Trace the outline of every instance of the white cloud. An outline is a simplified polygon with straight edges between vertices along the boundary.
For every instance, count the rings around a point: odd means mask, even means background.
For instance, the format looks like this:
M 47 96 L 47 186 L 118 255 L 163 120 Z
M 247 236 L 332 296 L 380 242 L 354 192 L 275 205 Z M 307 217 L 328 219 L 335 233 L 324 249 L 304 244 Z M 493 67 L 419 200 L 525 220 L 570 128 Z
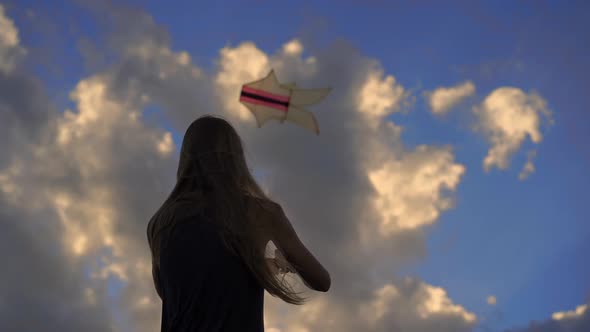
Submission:
M 295 39 L 288 42 L 283 45 L 283 52 L 290 55 L 295 56 L 299 56 L 302 54 L 303 50 L 303 46 L 299 40 Z
M 541 126 L 544 116 L 549 124 L 553 123 L 550 111 L 547 106 L 547 102 L 540 96 L 534 92 L 527 94 L 520 89 L 511 87 L 502 87 L 495 90 L 486 97 L 482 104 L 473 108 L 479 122 L 474 126 L 475 130 L 485 135 L 491 146 L 483 162 L 483 167 L 487 173 L 491 168 L 508 169 L 512 155 L 517 152 L 528 135 L 534 144 L 542 142 Z
M 11 72 L 15 67 L 18 60 L 26 54 L 26 50 L 20 46 L 20 42 L 18 34 L 18 30 L 15 26 L 13 20 L 6 16 L 5 7 L 0 3 L 0 71 L 6 73 Z
M 530 176 L 535 171 L 535 167 L 532 161 L 536 154 L 536 150 L 532 150 L 528 152 L 527 160 L 520 173 L 519 174 L 519 180 L 524 180 Z
M 466 311 L 462 306 L 454 304 L 448 297 L 445 290 L 443 288 L 426 285 L 425 287 L 425 291 L 427 295 L 427 299 L 419 308 L 418 312 L 422 318 L 427 318 L 431 316 L 439 315 L 443 314 L 458 317 L 465 322 L 472 323 L 476 321 L 476 317 L 475 314 Z
M 487 304 L 492 305 L 492 306 L 496 305 L 497 301 L 496 297 L 492 295 L 488 296 L 486 300 Z
M 11 305 L 0 305 L 0 331 L 59 331 L 68 330 L 91 331 L 110 331 L 110 313 L 103 297 L 106 291 L 106 284 L 89 282 L 86 278 L 84 268 L 87 261 L 79 255 L 88 249 L 85 234 L 77 229 L 74 221 L 66 232 L 58 206 L 53 203 L 58 198 L 51 195 L 54 189 L 61 187 L 75 194 L 77 174 L 70 166 L 71 159 L 55 150 L 56 117 L 58 116 L 39 81 L 16 65 L 18 57 L 26 53 L 19 45 L 18 32 L 10 19 L 5 16 L 4 8 L 0 6 L 0 106 L 0 130 L 4 135 L 0 147 L 3 153 L 0 157 L 0 222 L 1 232 L 0 251 L 17 255 L 3 255 L 3 263 L 12 268 L 3 270 L 3 281 L 0 285 L 0 303 L 7 303 Z M 55 154 L 50 158 L 44 158 L 50 148 Z M 61 167 L 53 168 L 58 162 Z
M 426 98 L 431 110 L 435 114 L 445 114 L 453 107 L 457 105 L 466 98 L 473 95 L 476 89 L 474 84 L 470 81 L 467 81 L 452 87 L 439 87 L 433 91 L 424 93 L 424 97 Z
M 451 331 L 455 332 L 470 331 L 478 321 L 475 314 L 456 304 L 451 300 L 444 289 L 430 285 L 413 278 L 406 278 L 374 286 L 365 294 L 344 305 L 340 305 L 328 296 L 314 296 L 312 301 L 301 307 L 287 307 L 274 298 L 270 298 L 266 303 L 271 312 L 280 312 L 287 309 L 290 314 L 279 317 L 271 314 L 265 316 L 265 321 L 268 325 L 285 332 L 310 331 L 388 331 L 396 330 L 410 332 L 433 331 Z
M 406 153 L 402 159 L 397 160 L 393 157 L 378 168 L 368 172 L 369 177 L 378 194 L 375 201 L 376 209 L 382 216 L 380 227 L 383 234 L 390 234 L 399 230 L 414 229 L 434 223 L 442 212 L 452 207 L 452 199 L 442 194 L 446 190 L 455 191 L 465 170 L 464 166 L 456 163 L 450 147 L 438 148 L 420 144 L 415 151 Z
M 392 75 L 387 75 L 384 77 L 384 71 L 379 66 L 375 66 L 368 73 L 365 81 L 359 91 L 357 97 L 357 106 L 358 110 L 371 119 L 372 123 L 378 122 L 391 113 L 399 110 L 409 96 L 408 92 L 398 83 Z
M 243 84 L 266 76 L 273 68 L 281 83 L 290 83 L 291 79 L 287 80 L 286 78 L 301 75 L 308 78 L 316 70 L 316 57 L 309 57 L 303 61 L 301 57 L 303 46 L 298 39 L 292 39 L 284 44 L 279 52 L 273 56 L 269 55 L 257 48 L 253 42 L 243 42 L 237 47 L 226 46 L 219 52 L 218 70 L 214 77 L 216 85 L 216 92 L 223 107 L 222 111 L 230 118 L 236 116 L 240 122 L 254 123 L 253 116 L 249 110 L 235 97 Z M 297 85 L 302 86 L 300 80 Z
M 571 319 L 575 319 L 580 317 L 585 314 L 588 308 L 588 304 L 582 304 L 584 305 L 580 305 L 574 310 L 561 312 L 557 312 L 552 314 L 552 319 L 557 320 Z
M 165 132 L 162 137 L 160 141 L 157 144 L 157 149 L 159 153 L 163 156 L 167 156 L 171 154 L 176 148 L 172 138 L 172 136 L 170 132 Z
M 572 310 L 553 313 L 551 318 L 541 322 L 533 321 L 526 327 L 507 330 L 507 332 L 583 332 L 590 331 L 590 312 L 588 309 L 588 303 L 577 306 L 574 310 Z
M 250 42 L 245 42 L 238 48 L 225 47 L 220 51 L 219 70 L 215 78 L 215 81 L 221 91 L 222 95 L 231 95 L 232 93 L 239 92 L 240 88 L 243 84 L 265 76 L 270 70 L 270 61 L 267 55 L 256 47 L 254 43 Z M 224 110 L 238 114 L 239 118 L 243 121 L 252 121 L 252 115 L 245 106 L 239 103 L 238 98 L 234 96 L 229 97 L 225 99 Z
M 130 300 L 142 304 L 135 310 L 154 310 L 159 304 L 144 298 L 153 291 L 152 286 L 144 277 L 152 272 L 143 253 L 145 244 L 141 229 L 150 212 L 145 210 L 146 204 L 154 207 L 165 193 L 160 182 L 169 177 L 162 171 L 173 167 L 171 152 L 175 149 L 170 134 L 161 129 L 147 126 L 137 114 L 143 107 L 141 95 L 131 88 L 125 94 L 127 98 L 119 99 L 110 93 L 112 75 L 105 72 L 80 81 L 70 96 L 76 104 L 76 109 L 57 114 L 46 124 L 47 134 L 39 141 L 28 142 L 28 149 L 15 156 L 10 166 L 0 172 L 2 193 L 8 197 L 2 201 L 24 214 L 48 210 L 56 216 L 51 227 L 61 230 L 56 238 L 45 239 L 59 247 L 64 259 L 71 265 L 63 270 L 78 269 L 81 275 L 86 267 L 92 279 L 81 281 L 82 287 L 78 296 L 87 303 L 105 309 L 109 307 L 104 297 L 109 276 L 124 282 L 133 283 L 136 294 Z M 146 326 L 158 322 L 145 319 Z M 144 190 L 154 192 L 147 195 L 138 194 Z M 37 222 L 46 219 L 42 218 L 29 225 L 38 227 Z M 17 183 L 20 191 L 10 190 Z M 28 284 L 30 291 L 34 291 L 35 285 Z M 107 319 L 102 324 L 109 324 Z
M 360 304 L 359 311 L 361 318 L 368 321 L 371 330 L 380 331 L 394 327 L 403 331 L 435 331 L 437 325 L 444 321 L 444 327 L 439 325 L 438 329 L 443 329 L 451 331 L 469 331 L 477 321 L 477 316 L 459 305 L 454 304 L 449 298 L 445 290 L 439 287 L 432 286 L 411 278 L 406 278 L 397 285 L 387 284 L 374 291 L 372 300 Z

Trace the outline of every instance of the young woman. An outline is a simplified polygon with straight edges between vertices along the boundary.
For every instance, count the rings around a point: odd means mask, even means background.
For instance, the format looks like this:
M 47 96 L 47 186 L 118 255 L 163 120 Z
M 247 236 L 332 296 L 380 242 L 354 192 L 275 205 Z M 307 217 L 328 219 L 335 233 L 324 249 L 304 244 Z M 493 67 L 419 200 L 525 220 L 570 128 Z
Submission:
M 177 182 L 170 195 L 148 223 L 147 233 L 152 259 L 152 271 L 155 288 L 163 303 L 161 331 L 264 331 L 263 312 L 264 290 L 288 303 L 300 305 L 306 301 L 280 278 L 278 272 L 297 272 L 308 287 L 317 291 L 328 292 L 331 282 L 329 273 L 305 247 L 280 206 L 265 195 L 250 173 L 246 162 L 240 137 L 227 121 L 213 116 L 204 116 L 191 123 L 183 139 L 177 175 Z M 264 258 L 266 245 L 271 239 L 277 247 L 275 259 Z

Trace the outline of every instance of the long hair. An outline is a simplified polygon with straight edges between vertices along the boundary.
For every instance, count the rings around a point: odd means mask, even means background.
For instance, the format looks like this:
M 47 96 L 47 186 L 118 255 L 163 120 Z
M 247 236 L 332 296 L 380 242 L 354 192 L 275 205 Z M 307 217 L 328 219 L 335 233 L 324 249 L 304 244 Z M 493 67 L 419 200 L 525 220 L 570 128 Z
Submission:
M 180 154 L 176 184 L 168 197 L 150 220 L 147 229 L 147 235 L 152 257 L 152 275 L 158 295 L 162 297 L 158 279 L 161 231 L 167 227 L 174 227 L 177 220 L 173 215 L 180 204 L 190 204 L 192 208 L 205 212 L 211 221 L 220 226 L 222 242 L 228 251 L 243 261 L 262 287 L 274 297 L 278 297 L 288 303 L 299 305 L 304 304 L 306 298 L 302 298 L 287 284 L 270 270 L 266 262 L 264 247 L 261 247 L 260 232 L 256 225 L 252 211 L 252 202 L 257 202 L 258 208 L 264 209 L 270 203 L 274 203 L 261 189 L 251 174 L 246 162 L 242 141 L 233 127 L 226 120 L 206 114 L 191 123 L 184 136 Z

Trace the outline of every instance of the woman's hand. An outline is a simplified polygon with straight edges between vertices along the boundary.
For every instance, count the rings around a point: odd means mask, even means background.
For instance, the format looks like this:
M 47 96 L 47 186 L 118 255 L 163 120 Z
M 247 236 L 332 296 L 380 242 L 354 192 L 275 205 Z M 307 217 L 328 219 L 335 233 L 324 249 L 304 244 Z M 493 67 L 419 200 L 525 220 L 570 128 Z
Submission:
M 275 249 L 275 261 L 279 268 L 279 271 L 282 272 L 287 273 L 291 272 L 291 273 L 295 272 L 291 265 L 289 263 L 283 255 L 281 251 L 279 249 Z
M 291 273 L 295 272 L 294 270 L 282 254 L 279 249 L 275 249 L 275 257 L 273 258 L 266 258 L 267 262 L 272 273 L 275 274 Z

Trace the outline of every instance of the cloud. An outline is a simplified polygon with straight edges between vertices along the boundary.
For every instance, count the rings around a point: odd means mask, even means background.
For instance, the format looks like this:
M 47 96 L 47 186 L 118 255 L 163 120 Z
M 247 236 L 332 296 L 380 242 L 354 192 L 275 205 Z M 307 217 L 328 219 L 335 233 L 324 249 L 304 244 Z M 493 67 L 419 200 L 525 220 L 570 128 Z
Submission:
M 532 161 L 536 154 L 536 150 L 530 150 L 528 154 L 527 161 L 519 174 L 519 180 L 524 180 L 530 176 L 535 170 L 535 167 Z
M 429 285 L 412 278 L 406 278 L 397 285 L 387 284 L 373 292 L 373 298 L 361 304 L 359 309 L 363 319 L 369 322 L 370 331 L 386 331 L 394 328 L 401 331 L 433 331 L 439 329 L 454 331 L 467 331 L 471 329 L 477 320 L 475 315 L 462 307 L 453 303 L 442 288 Z
M 3 252 L 19 252 L 5 263 L 12 268 L 3 273 L 4 287 L 0 287 L 4 305 L 0 305 L 0 316 L 12 318 L 0 321 L 0 330 L 87 331 L 116 331 L 121 329 L 114 317 L 119 309 L 108 296 L 108 282 L 114 278 L 133 283 L 133 303 L 123 303 L 125 310 L 143 310 L 147 307 L 157 311 L 158 306 L 149 295 L 154 286 L 144 277 L 151 274 L 151 268 L 143 256 L 146 248 L 144 222 L 152 213 L 144 206 L 156 206 L 166 194 L 163 184 L 170 183 L 174 177 L 164 170 L 172 170 L 174 145 L 169 132 L 146 124 L 141 115 L 148 98 L 130 85 L 122 96 L 111 93 L 113 73 L 105 72 L 81 80 L 70 95 L 76 109 L 57 112 L 45 94 L 41 82 L 15 65 L 12 71 L 0 74 L 1 131 L 7 134 L 1 144 L 3 153 L 0 157 L 0 197 Z M 158 317 L 145 316 L 137 325 L 143 331 L 159 324 Z M 145 188 L 150 194 L 138 195 L 137 188 Z
M 43 220 L 61 231 L 39 239 L 32 247 L 53 243 L 64 262 L 61 267 L 39 266 L 36 275 L 44 275 L 42 268 L 53 269 L 58 268 L 57 281 L 69 280 L 68 274 L 75 273 L 79 276 L 79 294 L 81 306 L 87 300 L 107 312 L 106 289 L 109 277 L 132 283 L 137 294 L 135 303 L 127 304 L 127 308 L 156 306 L 152 299 L 146 298 L 153 286 L 144 277 L 151 274 L 151 266 L 142 258 L 145 244 L 142 235 L 143 221 L 149 218 L 150 211 L 144 206 L 156 206 L 165 193 L 161 184 L 169 182 L 173 176 L 167 176 L 163 169 L 171 169 L 173 145 L 170 134 L 161 129 L 147 126 L 140 119 L 141 96 L 129 90 L 127 100 L 119 100 L 108 93 L 109 75 L 99 74 L 79 82 L 70 97 L 76 102 L 76 110 L 67 110 L 51 119 L 47 124 L 48 134 L 38 141 L 27 142 L 30 150 L 16 155 L 10 166 L 0 173 L 3 200 L 21 215 L 27 215 L 37 210 L 48 210 L 53 219 L 45 219 L 40 212 L 28 224 L 31 235 Z M 113 313 L 106 312 L 107 318 L 97 317 L 98 327 L 89 329 L 94 320 L 66 316 L 65 327 L 81 319 L 81 330 L 119 330 L 108 317 Z M 36 293 L 38 289 L 47 287 L 46 282 L 29 283 L 25 292 Z M 142 322 L 144 328 L 159 323 L 146 317 Z M 138 195 L 138 187 L 150 191 L 149 195 Z M 23 268 L 17 270 L 19 275 L 32 273 Z M 86 269 L 91 279 L 82 274 Z M 48 298 L 37 301 L 57 301 Z M 60 322 L 56 317 L 55 324 Z
M 247 121 L 252 119 L 252 115 L 248 109 L 235 102 L 235 98 L 228 97 L 235 91 L 244 83 L 252 80 L 253 77 L 264 77 L 268 72 L 270 61 L 267 55 L 256 47 L 254 43 L 245 41 L 239 49 L 225 47 L 220 51 L 219 70 L 215 78 L 215 82 L 219 90 L 223 96 L 229 96 L 226 98 L 221 97 L 220 99 L 224 100 L 224 110 L 233 114 L 237 114 L 241 121 Z
M 77 175 L 74 188 L 61 187 L 52 195 L 54 208 L 58 211 L 64 230 L 64 245 L 70 248 L 70 254 L 93 260 L 101 260 L 102 264 L 90 270 L 93 278 L 105 281 L 111 277 L 133 286 L 124 290 L 125 296 L 121 299 L 123 307 L 141 316 L 146 309 L 157 308 L 158 304 L 150 294 L 153 287 L 147 276 L 151 276 L 151 266 L 145 256 L 144 224 L 153 211 L 144 207 L 151 206 L 156 209 L 159 202 L 166 194 L 165 189 L 174 177 L 172 172 L 165 172 L 174 168 L 173 159 L 175 148 L 169 132 L 146 124 L 142 119 L 141 113 L 148 98 L 138 90 L 130 88 L 125 92 L 126 98 L 122 99 L 110 93 L 113 76 L 112 72 L 95 75 L 81 81 L 71 95 L 78 108 L 74 111 L 67 110 L 57 122 L 55 145 L 41 151 L 47 151 L 42 160 L 55 160 L 54 171 L 68 167 Z M 136 323 L 143 331 L 159 324 L 156 318 L 146 315 Z
M 357 109 L 375 122 L 381 120 L 392 112 L 399 111 L 404 104 L 408 102 L 409 93 L 400 85 L 396 83 L 395 79 L 391 74 L 383 78 L 384 73 L 382 69 L 378 68 L 373 68 L 369 72 L 365 82 L 357 95 Z
M 491 147 L 483 161 L 484 170 L 488 172 L 493 166 L 503 170 L 508 168 L 513 154 L 517 152 L 528 135 L 533 143 L 538 144 L 542 141 L 541 125 L 545 119 L 549 125 L 553 124 L 552 116 L 545 100 L 535 92 L 525 93 L 521 89 L 512 87 L 501 87 L 490 93 L 480 105 L 473 107 L 473 111 L 478 120 L 473 129 L 483 134 L 491 145 Z M 530 169 L 524 173 L 532 172 L 532 162 L 529 157 L 530 167 L 524 167 Z
M 11 19 L 5 15 L 4 7 L 0 4 L 0 123 L 2 127 L 3 138 L 0 142 L 0 169 L 7 167 L 16 152 L 26 147 L 22 145 L 41 136 L 46 123 L 55 111 L 52 107 L 40 81 L 19 67 L 22 57 L 17 57 L 18 50 L 24 50 L 19 43 L 18 32 Z
M 11 56 L 19 52 L 18 32 L 0 5 L 0 130 L 4 135 L 0 147 L 3 152 L 0 156 L 0 226 L 2 230 L 0 237 L 0 249 L 4 253 L 3 258 L 4 269 L 0 289 L 0 331 L 58 331 L 69 330 L 92 331 L 112 331 L 111 318 L 103 296 L 106 292 L 106 285 L 87 282 L 84 262 L 75 258 L 66 247 L 62 245 L 64 226 L 60 221 L 58 210 L 51 203 L 50 192 L 58 182 L 55 178 L 43 176 L 44 170 L 50 170 L 53 160 L 38 157 L 43 148 L 41 143 L 54 136 L 53 127 L 57 114 L 46 95 L 43 86 L 36 78 L 19 66 L 20 58 Z M 62 173 L 67 172 L 68 167 L 58 170 Z
M 541 322 L 532 321 L 527 327 L 507 330 L 507 332 L 581 332 L 590 331 L 590 312 L 588 309 L 588 304 L 584 304 L 576 307 L 575 309 L 567 311 L 553 313 L 552 318 Z
M 404 331 L 412 332 L 425 331 L 471 331 L 477 322 L 477 317 L 471 312 L 453 302 L 444 289 L 423 282 L 417 279 L 408 277 L 389 282 L 376 287 L 356 301 L 347 305 L 352 307 L 336 305 L 327 297 L 323 296 L 314 299 L 313 301 L 279 320 L 275 317 L 265 318 L 268 325 L 282 332 L 311 331 Z M 276 300 L 271 299 L 269 304 L 274 308 Z
M 466 98 L 473 95 L 475 92 L 475 86 L 470 80 L 452 87 L 440 87 L 432 91 L 423 93 L 431 109 L 434 114 L 445 114 L 453 107 L 457 105 Z
M 299 56 L 301 55 L 303 50 L 303 46 L 299 40 L 295 39 L 294 39 L 289 42 L 284 44 L 283 47 L 283 53 L 295 56 Z
M 495 296 L 491 295 L 489 296 L 488 296 L 486 300 L 487 304 L 492 305 L 492 306 L 496 305 L 497 301 Z
M 406 153 L 402 159 L 391 158 L 378 169 L 369 172 L 369 178 L 378 194 L 375 201 L 376 208 L 382 216 L 381 229 L 383 234 L 389 234 L 401 230 L 418 228 L 434 223 L 439 217 L 441 212 L 447 210 L 453 206 L 452 198 L 443 195 L 446 190 L 455 191 L 466 168 L 462 165 L 454 163 L 451 146 L 443 149 L 425 145 L 419 145 L 415 151 Z
M 13 20 L 6 16 L 6 12 L 4 6 L 0 3 L 0 72 L 7 74 L 13 71 L 18 61 L 26 54 L 26 50 L 21 46 L 18 34 L 18 30 L 15 26 Z
M 215 70 L 209 74 L 194 64 L 188 52 L 171 50 L 166 32 L 143 13 L 120 10 L 115 17 L 117 32 L 112 44 L 121 57 L 109 68 L 80 80 L 69 96 L 76 106 L 61 112 L 47 112 L 48 103 L 41 93 L 29 95 L 15 87 L 17 93 L 2 95 L 3 101 L 21 97 L 28 113 L 17 113 L 18 107 L 8 108 L 1 114 L 11 121 L 2 122 L 2 131 L 16 125 L 27 129 L 24 136 L 15 134 L 0 169 L 0 202 L 12 213 L 0 220 L 22 228 L 9 234 L 29 248 L 55 248 L 31 253 L 56 264 L 30 267 L 15 264 L 14 276 L 33 273 L 37 276 L 49 275 L 55 283 L 71 280 L 70 294 L 61 300 L 49 293 L 39 278 L 25 282 L 21 292 L 28 295 L 26 304 L 47 330 L 62 330 L 64 325 L 80 326 L 79 330 L 121 330 L 114 312 L 126 312 L 135 330 L 154 331 L 159 327 L 161 305 L 152 286 L 150 259 L 145 234 L 146 223 L 173 186 L 176 147 L 170 132 L 149 121 L 144 112 L 147 106 L 157 106 L 176 131 L 183 132 L 192 120 L 205 113 L 221 114 L 232 122 L 244 140 L 250 164 L 264 171 L 263 185 L 283 206 L 302 239 L 333 274 L 332 290 L 304 306 L 295 308 L 266 295 L 266 326 L 286 331 L 304 330 L 387 331 L 398 326 L 408 331 L 467 331 L 478 321 L 474 314 L 452 300 L 444 289 L 414 278 L 396 279 L 395 273 L 405 264 L 425 256 L 424 228 L 437 222 L 439 215 L 450 208 L 465 168 L 455 161 L 451 146 L 421 145 L 414 149 L 406 148 L 401 139 L 402 129 L 388 117 L 403 108 L 412 97 L 395 77 L 386 73 L 377 61 L 359 54 L 347 42 L 337 42 L 307 58 L 301 58 L 304 45 L 292 39 L 274 53 L 266 53 L 250 41 L 221 49 Z M 331 84 L 335 92 L 314 110 L 323 131 L 319 138 L 288 124 L 270 123 L 259 130 L 235 95 L 242 83 L 262 76 L 274 67 L 282 81 L 296 81 L 299 86 L 320 87 Z M 106 295 L 109 280 L 115 279 L 125 286 L 114 305 Z M 9 314 L 5 324 L 22 323 L 21 316 Z M 384 314 L 371 316 L 366 310 L 377 306 Z M 2 76 L 8 86 L 21 78 Z M 32 323 L 25 330 L 41 330 Z M 50 230 L 39 236 L 38 227 Z M 61 315 L 54 310 L 64 310 L 71 314 Z M 53 304 L 64 303 L 67 309 Z
M 580 305 L 574 310 L 562 312 L 557 312 L 552 314 L 552 319 L 557 320 L 578 319 L 583 316 L 586 312 L 588 308 L 588 304 L 582 304 L 584 305 Z
M 3 192 L 0 196 L 0 227 L 2 227 L 2 241 L 0 241 L 0 251 L 10 254 L 3 255 L 3 275 L 0 287 L 0 314 L 3 318 L 0 322 L 0 331 L 64 331 L 68 330 L 87 331 L 114 331 L 109 323 L 111 318 L 104 301 L 101 297 L 106 293 L 106 288 L 99 285 L 92 285 L 85 281 L 83 265 L 69 257 L 59 245 L 61 227 L 54 212 L 50 209 L 29 210 L 25 211 L 5 203 Z

